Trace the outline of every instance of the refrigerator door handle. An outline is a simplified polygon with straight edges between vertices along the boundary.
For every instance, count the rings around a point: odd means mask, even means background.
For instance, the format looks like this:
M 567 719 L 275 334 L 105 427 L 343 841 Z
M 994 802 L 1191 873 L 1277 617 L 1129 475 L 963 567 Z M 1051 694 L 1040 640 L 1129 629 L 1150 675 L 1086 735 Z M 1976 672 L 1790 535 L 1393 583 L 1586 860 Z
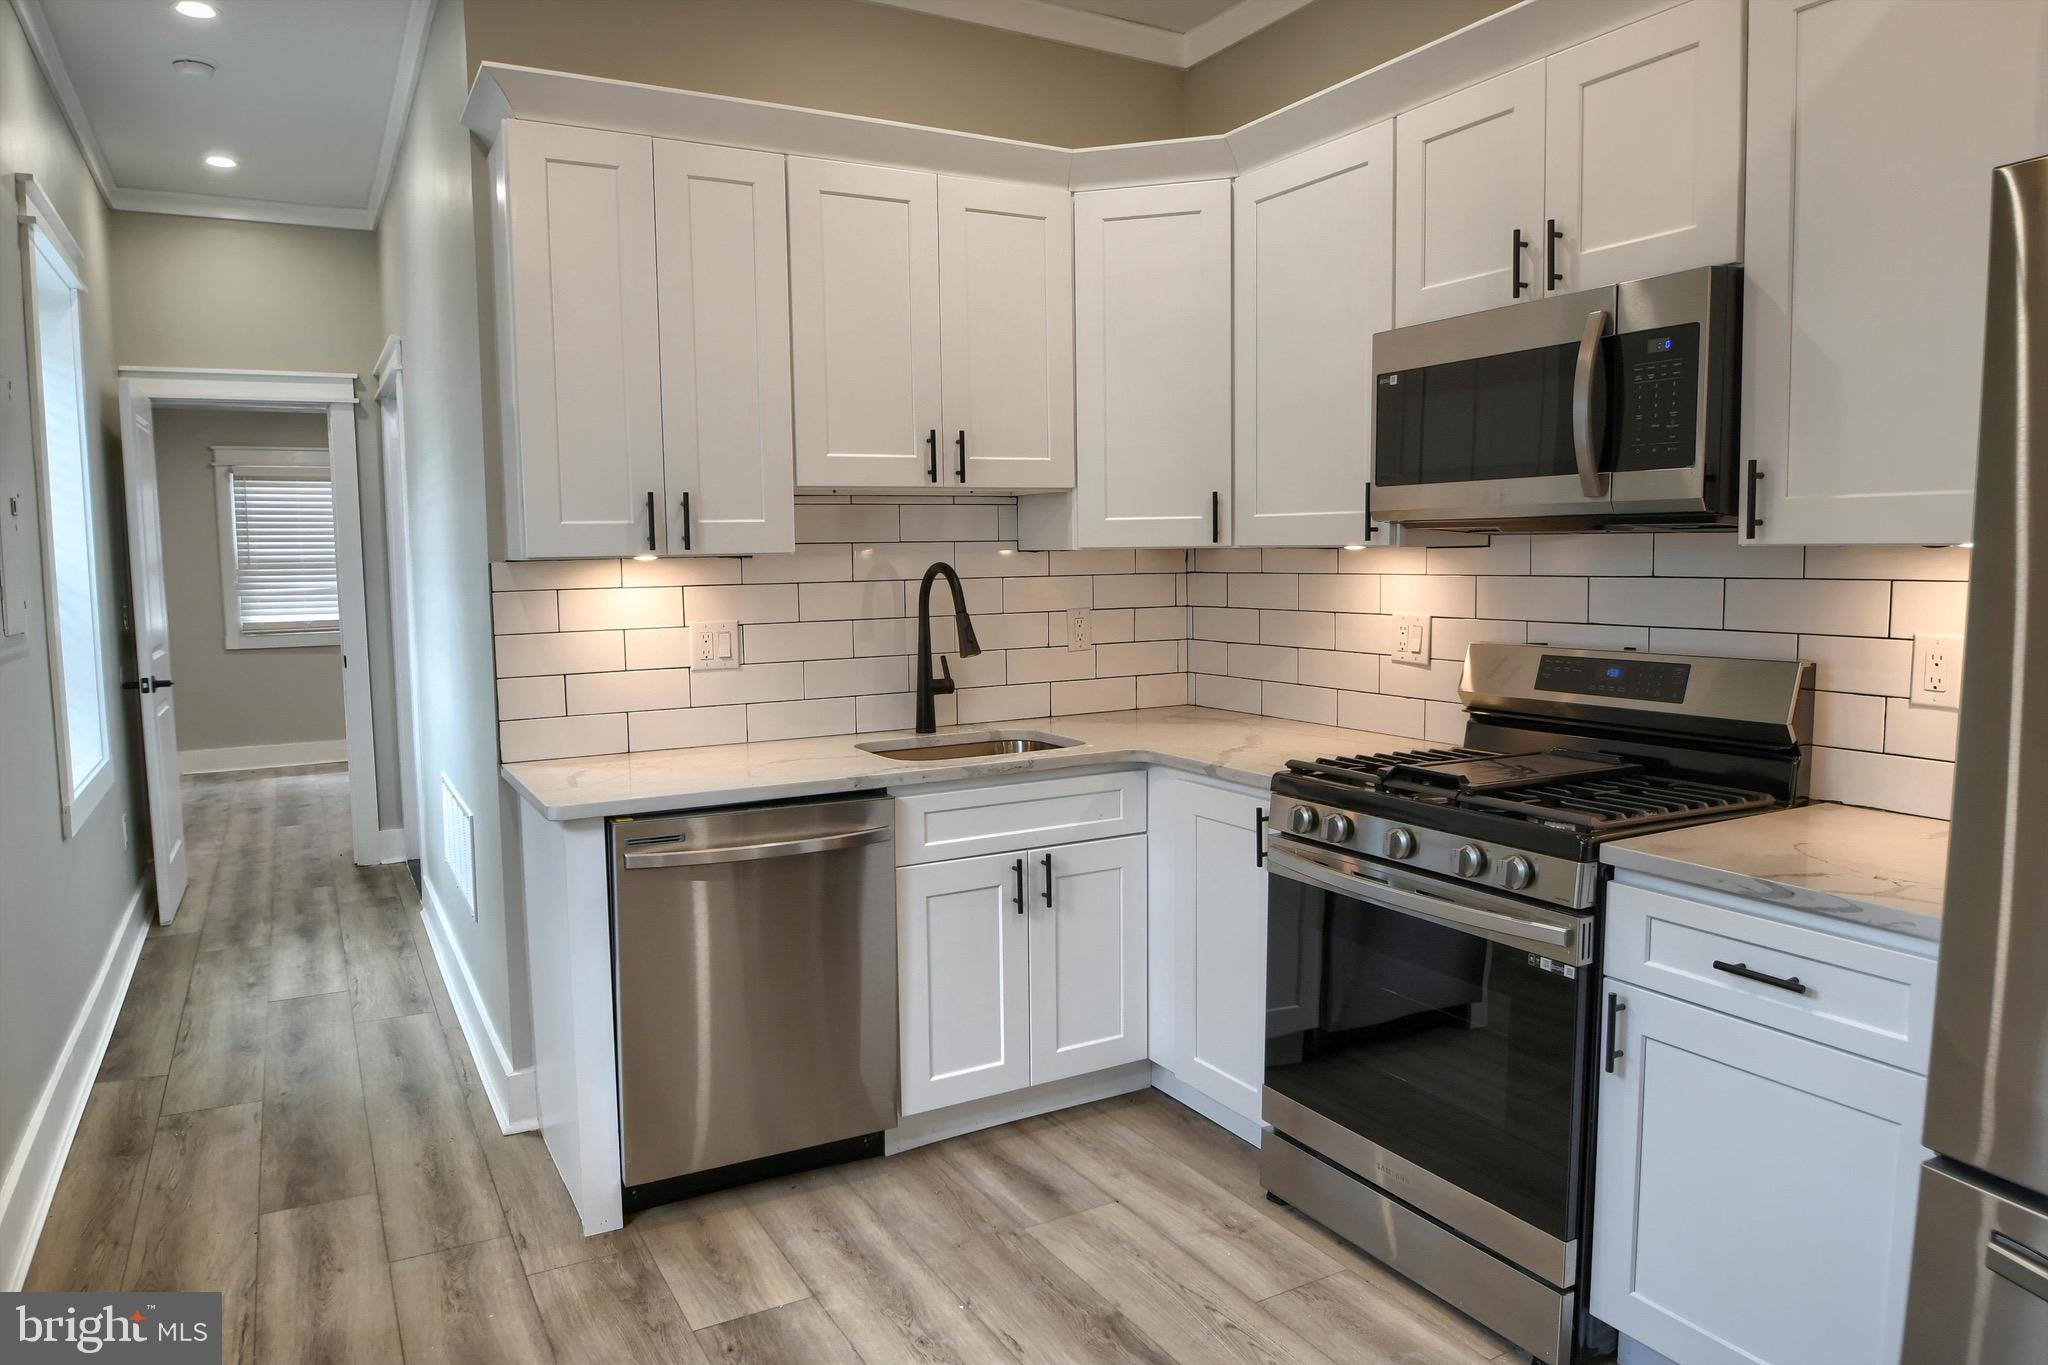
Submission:
M 2039 1299 L 2048 1300 L 2048 1257 L 2004 1234 L 1995 1231 L 1990 1234 L 1986 1250 L 1986 1268 L 2021 1289 Z

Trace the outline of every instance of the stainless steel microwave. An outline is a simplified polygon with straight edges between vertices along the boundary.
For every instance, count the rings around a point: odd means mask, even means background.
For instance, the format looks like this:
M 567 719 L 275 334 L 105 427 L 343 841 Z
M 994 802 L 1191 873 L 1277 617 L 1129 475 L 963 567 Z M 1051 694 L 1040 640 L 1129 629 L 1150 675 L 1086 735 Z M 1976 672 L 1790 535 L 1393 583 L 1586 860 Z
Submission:
M 1375 337 L 1373 517 L 1398 523 L 1464 529 L 1567 530 L 1619 525 L 1692 526 L 1733 522 L 1738 505 L 1737 456 L 1741 267 L 1724 264 L 1382 332 Z

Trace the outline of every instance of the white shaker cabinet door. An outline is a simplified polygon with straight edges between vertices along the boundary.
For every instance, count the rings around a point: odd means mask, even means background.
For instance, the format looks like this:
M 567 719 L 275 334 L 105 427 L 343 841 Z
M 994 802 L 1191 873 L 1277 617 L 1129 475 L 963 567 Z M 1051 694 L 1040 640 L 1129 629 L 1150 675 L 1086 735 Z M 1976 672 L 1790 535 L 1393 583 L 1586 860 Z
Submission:
M 1606 985 L 1620 1004 L 1606 1048 L 1619 1054 L 1600 1080 L 1591 1307 L 1598 1317 L 1668 1358 L 1694 1365 L 1886 1365 L 1898 1361 L 1917 1192 L 1924 1080 L 1905 1071 L 1612 979 Z
M 1144 834 L 1033 850 L 1025 917 L 1030 926 L 1030 1082 L 1037 1085 L 1144 1059 L 1147 1055 L 1147 884 Z
M 1019 894 L 1028 895 L 1029 854 L 1017 853 L 926 864 L 898 870 L 897 883 L 902 1112 L 906 1116 L 1024 1088 L 1030 1083 L 1029 1024 L 1029 939 L 1026 915 L 1019 910 Z
M 620 556 L 665 550 L 659 515 L 663 494 L 661 363 L 657 305 L 652 142 L 643 136 L 507 120 L 493 162 L 502 179 L 504 209 L 499 218 L 501 296 L 510 300 L 504 336 L 509 344 L 508 517 L 512 557 Z
M 938 182 L 943 399 L 940 432 L 940 482 L 976 489 L 1062 489 L 1072 487 L 1074 468 L 1073 248 L 1072 195 L 1064 188 L 942 177 Z
M 670 553 L 743 554 L 790 553 L 794 548 L 793 466 L 784 159 L 780 155 L 664 140 L 653 143 L 668 547 Z
M 1758 542 L 1954 544 L 1971 538 L 1981 385 L 1992 171 L 1997 166 L 2048 152 L 2048 102 L 2040 98 L 2048 54 L 2048 6 L 2034 0 L 1752 0 L 1750 23 L 1742 428 L 1741 449 L 1757 469 Z
M 1507 305 L 1542 293 L 1541 256 L 1544 203 L 1545 71 L 1537 61 L 1398 116 L 1396 123 L 1396 249 L 1395 322 L 1402 326 Z
M 788 159 L 790 286 L 798 485 L 809 487 L 933 487 L 937 482 L 941 375 L 936 179 L 928 173 L 793 157 Z
M 1546 62 L 1547 101 L 1545 194 L 1548 205 L 1542 268 L 1548 293 L 1567 293 L 1740 259 L 1743 137 L 1743 6 L 1722 0 L 1692 0 L 1557 54 Z
M 1188 546 L 1228 543 L 1232 460 L 1231 401 L 1231 183 L 1220 180 L 1082 192 L 1075 195 L 1076 408 L 1077 412 L 1076 543 L 1111 547 Z
M 1372 336 L 1393 326 L 1394 129 L 1390 120 L 1245 174 L 1235 182 L 1236 430 L 1234 544 L 1337 546 L 1365 543 L 1373 429 Z

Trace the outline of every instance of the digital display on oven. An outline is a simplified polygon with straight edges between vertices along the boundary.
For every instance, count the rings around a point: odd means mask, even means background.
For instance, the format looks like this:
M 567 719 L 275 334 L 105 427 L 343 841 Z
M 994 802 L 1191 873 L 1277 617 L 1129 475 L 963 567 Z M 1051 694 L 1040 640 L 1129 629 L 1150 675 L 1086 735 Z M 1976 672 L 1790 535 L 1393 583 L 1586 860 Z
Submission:
M 1684 702 L 1691 669 L 1691 664 L 1658 660 L 1544 654 L 1540 661 L 1535 685 L 1540 690 L 1678 704 Z

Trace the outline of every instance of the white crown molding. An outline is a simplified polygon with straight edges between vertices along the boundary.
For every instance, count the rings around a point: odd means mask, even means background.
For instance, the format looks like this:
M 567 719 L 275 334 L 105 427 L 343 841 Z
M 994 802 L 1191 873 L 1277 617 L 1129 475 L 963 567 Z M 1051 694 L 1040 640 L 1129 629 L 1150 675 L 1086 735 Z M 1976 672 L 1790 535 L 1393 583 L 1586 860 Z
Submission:
M 1206 59 L 1305 6 L 1312 0 L 1240 0 L 1227 10 L 1184 34 L 1111 16 L 1050 3 L 1045 0 L 869 0 L 875 3 L 1013 32 L 1184 69 Z
M 114 210 L 317 227 L 373 231 L 387 189 L 424 59 L 425 46 L 437 0 L 411 0 L 376 165 L 367 201 L 362 207 L 332 207 L 192 193 L 133 189 L 116 184 L 98 139 L 64 63 L 44 11 L 45 0 L 10 0 L 31 50 L 62 111 L 78 148 L 108 206 Z

